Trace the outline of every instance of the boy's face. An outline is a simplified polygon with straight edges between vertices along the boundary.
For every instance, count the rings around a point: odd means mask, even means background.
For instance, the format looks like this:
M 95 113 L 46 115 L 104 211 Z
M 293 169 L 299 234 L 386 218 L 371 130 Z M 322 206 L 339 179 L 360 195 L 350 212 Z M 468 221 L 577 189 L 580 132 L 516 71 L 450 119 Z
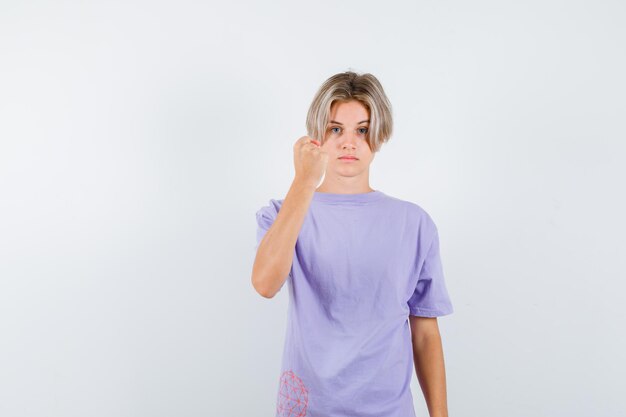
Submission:
M 360 102 L 355 100 L 341 102 L 336 100 L 332 105 L 328 124 L 326 128 L 325 137 L 321 147 L 328 155 L 328 162 L 326 172 L 351 177 L 369 174 L 369 166 L 374 157 L 374 153 L 372 152 L 366 139 L 369 131 L 369 113 L 366 107 Z M 358 159 L 342 159 L 346 155 L 354 156 Z

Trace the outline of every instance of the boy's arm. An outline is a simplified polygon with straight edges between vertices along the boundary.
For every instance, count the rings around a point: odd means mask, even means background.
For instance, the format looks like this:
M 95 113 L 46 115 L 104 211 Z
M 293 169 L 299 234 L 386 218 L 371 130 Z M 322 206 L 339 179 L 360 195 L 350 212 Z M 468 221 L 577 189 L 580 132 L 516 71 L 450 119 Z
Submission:
M 328 159 L 328 154 L 322 150 L 320 141 L 303 135 L 294 144 L 293 148 L 295 169 L 296 173 L 291 186 L 273 222 L 259 243 L 253 265 L 251 278 L 252 284 L 258 293 L 267 298 L 271 298 L 279 291 L 286 280 L 293 263 L 294 249 L 302 226 L 317 187 L 324 174 Z
M 414 363 L 417 377 L 425 398 L 429 412 L 430 417 L 448 417 L 445 370 L 441 338 L 436 317 L 421 317 L 409 315 L 409 319 L 411 328 Z
M 259 244 L 253 265 L 251 281 L 257 292 L 267 298 L 272 298 L 280 289 L 287 279 L 293 262 L 294 250 L 297 239 L 315 191 L 315 187 L 295 178 L 272 225 L 267 231 Z

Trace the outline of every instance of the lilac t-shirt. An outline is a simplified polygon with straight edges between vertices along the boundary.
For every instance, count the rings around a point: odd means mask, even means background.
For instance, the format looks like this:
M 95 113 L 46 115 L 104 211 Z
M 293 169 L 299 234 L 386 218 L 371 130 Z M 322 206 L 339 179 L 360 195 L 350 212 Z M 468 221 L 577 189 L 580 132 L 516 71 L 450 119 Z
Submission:
M 410 384 L 414 369 L 409 316 L 437 317 L 453 313 L 453 308 L 445 284 L 439 248 L 438 230 L 430 215 L 417 204 L 389 196 L 376 189 L 368 193 L 346 194 L 315 192 L 296 242 L 292 266 L 287 279 L 289 294 L 288 316 L 281 370 L 278 386 L 276 417 L 415 417 Z M 257 247 L 274 220 L 284 200 L 272 200 L 257 212 Z

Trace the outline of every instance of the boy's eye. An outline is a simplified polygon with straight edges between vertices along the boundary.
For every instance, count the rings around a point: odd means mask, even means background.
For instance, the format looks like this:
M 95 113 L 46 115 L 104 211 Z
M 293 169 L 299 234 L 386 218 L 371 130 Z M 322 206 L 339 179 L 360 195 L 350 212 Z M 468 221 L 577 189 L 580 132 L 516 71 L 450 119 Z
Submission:
M 358 129 L 361 134 L 367 134 L 368 130 L 368 128 L 364 127 Z M 331 126 L 330 131 L 334 133 L 339 133 L 339 131 L 335 131 L 334 129 L 336 129 L 340 130 L 342 128 L 338 127 L 332 127 Z

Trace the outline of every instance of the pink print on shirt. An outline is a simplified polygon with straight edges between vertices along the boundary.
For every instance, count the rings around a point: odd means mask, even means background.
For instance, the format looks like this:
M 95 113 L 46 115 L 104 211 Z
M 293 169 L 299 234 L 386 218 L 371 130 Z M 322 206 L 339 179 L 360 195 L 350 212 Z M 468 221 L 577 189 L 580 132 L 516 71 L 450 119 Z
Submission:
M 280 380 L 280 385 L 278 394 L 277 409 L 277 417 L 305 417 L 308 403 L 308 391 L 303 382 L 293 371 L 289 370 L 282 373 Z

